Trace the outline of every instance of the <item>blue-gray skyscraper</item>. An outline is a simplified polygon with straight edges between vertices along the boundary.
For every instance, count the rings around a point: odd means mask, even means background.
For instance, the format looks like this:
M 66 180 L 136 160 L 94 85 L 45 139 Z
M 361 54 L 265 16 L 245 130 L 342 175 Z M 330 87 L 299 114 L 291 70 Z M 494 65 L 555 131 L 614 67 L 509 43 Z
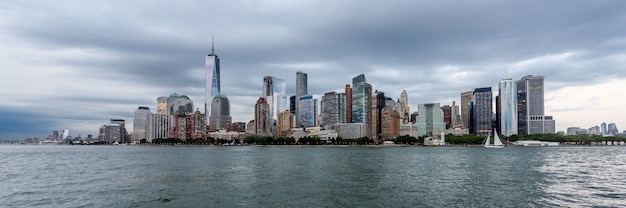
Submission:
M 211 104 L 215 96 L 221 94 L 220 85 L 220 61 L 218 57 L 214 52 L 214 46 L 212 43 L 212 49 L 210 54 L 206 56 L 206 69 L 205 80 L 206 84 L 205 89 L 205 110 L 206 124 L 211 126 L 210 120 Z
M 498 122 L 499 121 L 500 133 L 501 135 L 510 136 L 518 133 L 517 120 L 517 91 L 516 84 L 511 78 L 507 78 L 502 80 L 499 84 L 499 98 L 497 104 L 499 105 L 497 109 L 499 110 L 498 116 L 499 116 Z
M 489 135 L 492 129 L 492 119 L 493 109 L 492 94 L 491 87 L 484 88 L 478 88 L 473 91 L 472 101 L 470 105 L 471 111 L 471 123 L 472 121 L 470 132 L 475 135 Z
M 303 71 L 297 71 L 296 76 L 296 99 L 298 99 L 303 96 L 308 94 L 308 76 L 307 74 L 302 72 Z M 299 113 L 296 113 L 295 116 L 296 122 L 296 126 L 300 126 Z M 299 102 L 295 102 L 296 106 L 295 107 L 295 112 L 298 112 L 299 107 Z
M 544 109 L 544 76 L 537 76 L 527 75 L 517 81 L 517 95 L 518 117 L 518 134 L 522 135 L 533 134 L 546 134 L 555 133 L 555 122 L 552 116 L 546 116 Z
M 363 123 L 366 125 L 366 129 L 370 129 L 372 121 L 371 114 L 371 106 L 372 86 L 366 82 L 364 73 L 353 78 L 352 99 L 352 123 Z M 372 137 L 370 132 L 368 137 Z

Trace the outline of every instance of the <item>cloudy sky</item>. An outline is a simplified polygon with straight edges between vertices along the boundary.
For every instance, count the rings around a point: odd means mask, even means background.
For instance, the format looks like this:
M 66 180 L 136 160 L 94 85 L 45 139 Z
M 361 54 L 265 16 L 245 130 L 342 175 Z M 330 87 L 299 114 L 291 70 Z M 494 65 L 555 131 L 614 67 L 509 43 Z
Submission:
M 555 116 L 558 132 L 571 126 L 590 127 L 604 122 L 615 123 L 621 131 L 626 127 L 626 112 L 623 107 L 626 85 L 626 1 L 589 1 L 585 0 L 547 1 L 440 1 L 370 1 L 366 0 L 300 1 L 192 1 L 34 1 L 0 1 L 0 139 L 22 139 L 26 137 L 45 137 L 55 130 L 70 128 L 73 136 L 97 133 L 98 128 L 113 118 L 124 118 L 132 130 L 132 118 L 138 106 L 147 106 L 156 111 L 156 97 L 177 93 L 189 95 L 197 108 L 203 106 L 205 56 L 211 51 L 211 36 L 215 33 L 215 51 L 221 59 L 222 94 L 229 96 L 233 121 L 251 121 L 255 101 L 260 96 L 263 76 L 272 75 L 286 80 L 289 94 L 295 94 L 295 76 L 297 69 L 309 74 L 309 93 L 319 97 L 328 91 L 339 91 L 357 75 L 364 74 L 373 87 L 397 100 L 402 90 L 407 90 L 412 111 L 416 110 L 419 103 L 439 102 L 443 104 L 460 103 L 460 92 L 481 87 L 492 87 L 496 92 L 498 81 L 508 76 L 516 80 L 525 75 L 545 75 L 545 90 L 546 114 Z

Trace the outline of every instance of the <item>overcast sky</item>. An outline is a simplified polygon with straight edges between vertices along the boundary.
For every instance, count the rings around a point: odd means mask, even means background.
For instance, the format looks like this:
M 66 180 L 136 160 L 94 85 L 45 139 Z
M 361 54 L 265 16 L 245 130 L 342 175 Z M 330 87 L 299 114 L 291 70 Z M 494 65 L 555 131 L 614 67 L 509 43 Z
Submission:
M 498 82 L 507 76 L 517 80 L 526 75 L 545 75 L 545 98 L 546 114 L 554 116 L 558 132 L 572 126 L 588 128 L 604 122 L 615 123 L 621 132 L 626 126 L 626 112 L 623 107 L 626 85 L 626 1 L 590 1 L 586 0 L 546 1 L 416 1 L 348 1 L 233 1 L 37 1 L 0 1 L 0 139 L 44 138 L 54 130 L 70 129 L 73 136 L 97 133 L 98 128 L 113 118 L 126 119 L 127 126 L 132 132 L 132 120 L 137 106 L 148 106 L 155 113 L 157 97 L 176 93 L 189 95 L 197 109 L 204 105 L 204 78 L 205 56 L 211 51 L 211 36 L 215 33 L 215 52 L 221 59 L 221 92 L 230 98 L 233 121 L 247 122 L 253 118 L 253 107 L 261 91 L 263 76 L 270 75 L 287 80 L 287 94 L 295 94 L 295 77 L 298 70 L 308 73 L 309 93 L 319 97 L 328 91 L 341 91 L 356 75 L 363 74 L 374 88 L 397 100 L 402 90 L 407 90 L 411 111 L 416 111 L 419 103 L 439 102 L 443 104 L 460 103 L 460 93 L 474 88 L 492 87 L 496 96 Z

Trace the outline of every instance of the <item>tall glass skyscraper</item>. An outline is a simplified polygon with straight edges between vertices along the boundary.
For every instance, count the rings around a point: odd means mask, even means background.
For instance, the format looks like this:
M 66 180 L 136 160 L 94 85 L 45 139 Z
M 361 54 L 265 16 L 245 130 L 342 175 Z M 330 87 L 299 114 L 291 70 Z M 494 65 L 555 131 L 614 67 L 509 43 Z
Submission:
M 140 106 L 135 112 L 135 117 L 133 121 L 133 131 L 132 140 L 135 141 L 139 141 L 147 138 L 147 134 L 148 118 L 151 113 L 150 109 L 148 107 Z
M 220 95 L 215 96 L 212 102 L 212 108 L 210 118 L 211 122 L 210 129 L 211 131 L 220 130 L 228 126 L 232 121 L 230 114 L 230 106 L 228 98 L 224 95 L 218 94 Z
M 297 71 L 296 76 L 296 99 L 299 99 L 301 96 L 308 95 L 308 76 L 307 74 L 302 72 L 303 71 Z M 296 122 L 296 126 L 300 126 L 299 119 L 299 113 L 295 113 Z M 296 102 L 296 112 L 298 112 L 298 110 L 299 102 Z
M 263 93 L 262 95 L 265 99 L 269 106 L 269 118 L 268 122 L 272 127 L 276 127 L 276 122 L 278 119 L 278 114 L 285 110 L 289 110 L 289 99 L 286 94 L 286 85 L 285 80 L 270 76 L 265 76 L 263 80 Z
M 214 52 L 214 47 L 212 46 L 211 54 L 206 56 L 206 69 L 205 80 L 206 84 L 205 89 L 205 110 L 206 124 L 211 126 L 210 119 L 211 105 L 213 98 L 221 93 L 220 86 L 220 61 L 218 57 Z
M 415 126 L 417 127 L 419 135 L 428 135 L 430 136 L 434 134 L 438 134 L 446 129 L 446 125 L 444 121 L 444 114 L 441 108 L 439 103 L 428 103 L 424 104 L 418 104 L 418 110 L 419 114 L 417 115 Z
M 499 84 L 499 97 L 498 108 L 500 112 L 498 113 L 499 119 L 500 135 L 510 136 L 518 133 L 517 120 L 517 87 L 512 78 L 507 78 L 502 80 Z
M 371 85 L 367 83 L 364 74 L 362 74 L 353 78 L 352 99 L 352 123 L 361 123 L 370 124 L 371 120 L 371 108 L 370 110 L 371 103 L 372 89 Z
M 470 108 L 472 109 L 471 118 L 472 122 L 470 132 L 476 135 L 482 135 L 486 136 L 490 134 L 492 129 L 492 124 L 493 106 L 491 86 L 485 88 L 478 88 L 474 90 L 473 95 L 472 103 Z

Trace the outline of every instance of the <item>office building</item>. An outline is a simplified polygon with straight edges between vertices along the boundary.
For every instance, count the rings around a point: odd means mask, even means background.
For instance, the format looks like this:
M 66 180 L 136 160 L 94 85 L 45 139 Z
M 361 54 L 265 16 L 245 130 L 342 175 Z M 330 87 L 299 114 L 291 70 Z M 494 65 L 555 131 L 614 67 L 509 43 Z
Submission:
M 502 80 L 499 84 L 499 93 L 497 101 L 497 108 L 498 125 L 499 129 L 498 133 L 505 136 L 510 136 L 518 133 L 518 126 L 517 98 L 517 86 L 511 78 L 507 78 Z
M 346 84 L 344 92 L 345 94 L 346 103 L 345 107 L 346 123 L 352 123 L 352 102 L 353 104 L 352 97 L 353 97 L 352 90 L 350 84 Z
M 352 94 L 352 123 L 364 123 L 369 130 L 372 122 L 371 108 L 372 104 L 371 98 L 372 96 L 372 86 L 366 82 L 364 74 L 361 74 L 354 78 L 353 77 Z M 371 133 L 369 133 L 367 137 L 371 138 Z
M 193 103 L 189 97 L 185 95 L 179 95 L 176 93 L 172 93 L 167 99 L 167 114 L 172 115 L 182 114 L 183 115 L 187 113 L 192 113 L 194 112 Z
M 546 116 L 544 110 L 544 76 L 535 76 L 529 75 L 522 78 L 516 82 L 517 92 L 518 127 L 518 134 L 522 135 L 535 134 L 551 134 L 555 133 L 555 122 L 551 116 Z
M 280 131 L 287 131 L 291 129 L 291 128 L 295 126 L 294 123 L 294 115 L 288 110 L 286 110 L 280 113 L 279 112 L 278 119 L 277 130 Z
M 471 100 L 472 102 L 473 91 L 472 89 L 472 91 L 468 91 L 461 93 L 461 110 L 460 115 L 461 113 L 461 118 L 463 126 L 461 127 L 465 128 L 469 128 L 470 121 L 469 114 L 470 116 L 470 111 L 469 107 Z
M 475 135 L 479 135 L 486 136 L 490 134 L 492 130 L 493 104 L 491 87 L 487 87 L 485 88 L 478 88 L 473 91 L 472 100 L 470 104 L 471 111 L 470 126 L 473 128 L 470 128 L 470 133 Z
M 321 121 L 320 123 L 323 129 L 331 129 L 333 124 L 340 123 L 346 123 L 346 95 L 343 93 L 330 92 L 325 94 L 322 98 L 321 105 Z
M 168 97 L 166 96 L 162 96 L 157 98 L 157 114 L 167 114 L 168 110 Z
M 268 122 L 272 128 L 276 127 L 276 124 L 278 113 L 289 109 L 288 97 L 286 95 L 286 85 L 284 80 L 275 77 L 269 76 L 265 76 L 263 80 L 263 97 L 265 101 L 269 106 Z
M 300 120 L 296 123 L 300 125 L 297 127 L 311 127 L 316 126 L 315 120 L 316 122 L 315 105 L 315 101 L 311 95 L 305 95 L 300 97 L 299 96 L 298 109 L 298 118 Z
M 418 104 L 418 112 L 419 112 L 417 116 L 415 125 L 419 131 L 419 135 L 423 135 L 432 136 L 434 132 L 441 132 L 446 129 L 446 125 L 444 121 L 444 114 L 441 108 L 439 103 L 428 103 L 424 104 Z
M 296 74 L 296 98 L 299 98 L 305 95 L 308 95 L 308 76 L 307 74 L 302 72 L 303 71 L 297 71 Z M 296 121 L 296 125 L 298 126 L 302 125 L 299 122 L 299 116 L 297 113 L 295 116 Z M 298 110 L 298 106 L 299 102 L 296 102 L 296 113 Z
M 230 104 L 228 99 L 225 95 L 219 94 L 214 96 L 213 100 L 211 104 L 211 109 L 210 122 L 209 127 L 210 131 L 215 131 L 219 130 L 224 129 L 229 126 L 232 121 L 232 117 L 230 115 Z
M 269 105 L 263 97 L 260 97 L 257 101 L 255 107 L 255 114 L 254 125 L 255 135 L 264 135 L 266 136 L 271 134 L 271 128 L 272 128 L 269 122 L 270 121 L 269 117 L 270 113 L 270 107 Z
M 205 109 L 206 125 L 211 125 L 210 121 L 211 109 L 211 105 L 214 97 L 221 94 L 220 75 L 220 60 L 218 56 L 214 52 L 214 41 L 212 41 L 212 46 L 211 53 L 206 56 L 205 64 L 206 62 L 205 83 Z
M 141 106 L 135 111 L 135 116 L 133 120 L 133 127 L 132 142 L 138 142 L 143 139 L 146 139 L 147 137 L 148 117 L 151 113 L 149 107 Z

